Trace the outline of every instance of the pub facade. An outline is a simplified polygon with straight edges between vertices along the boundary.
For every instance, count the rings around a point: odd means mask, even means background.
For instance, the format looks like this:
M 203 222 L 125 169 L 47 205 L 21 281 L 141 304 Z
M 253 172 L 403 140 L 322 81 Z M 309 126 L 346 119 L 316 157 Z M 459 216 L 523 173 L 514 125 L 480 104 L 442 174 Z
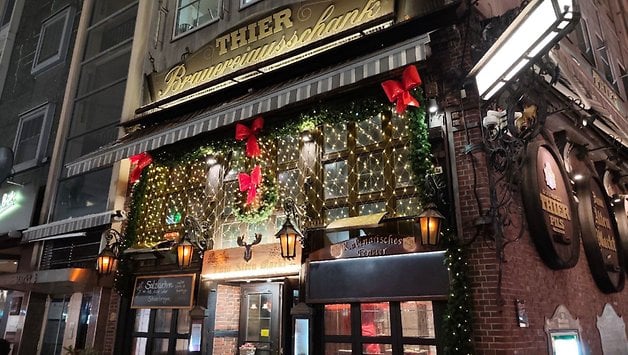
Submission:
M 128 83 L 139 90 L 125 101 L 135 112 L 122 118 L 123 132 L 116 142 L 65 165 L 68 177 L 111 165 L 121 170 L 118 198 L 125 200 L 126 222 L 108 237 L 99 271 L 115 273 L 114 286 L 121 296 L 108 322 L 116 331 L 112 353 L 301 354 L 404 354 L 554 352 L 576 349 L 581 353 L 600 354 L 626 346 L 626 334 L 616 331 L 626 311 L 625 271 L 626 211 L 625 148 L 602 125 L 625 111 L 625 88 L 612 89 L 619 110 L 606 113 L 567 98 L 580 73 L 553 79 L 551 68 L 570 66 L 559 58 L 567 48 L 577 47 L 578 21 L 594 11 L 571 3 L 565 10 L 575 21 L 563 27 L 561 49 L 546 48 L 523 73 L 512 76 L 494 98 L 484 100 L 481 85 L 472 82 L 477 57 L 498 51 L 481 41 L 479 28 L 493 23 L 462 1 L 429 2 L 378 0 L 322 2 L 312 1 L 190 1 L 140 2 L 138 43 L 143 74 Z M 516 14 L 532 9 L 513 9 L 492 21 L 517 24 Z M 594 70 L 584 78 L 607 85 Z M 515 31 L 504 26 L 495 37 Z M 543 8 L 545 2 L 535 1 L 531 8 Z M 469 46 L 476 41 L 487 48 Z

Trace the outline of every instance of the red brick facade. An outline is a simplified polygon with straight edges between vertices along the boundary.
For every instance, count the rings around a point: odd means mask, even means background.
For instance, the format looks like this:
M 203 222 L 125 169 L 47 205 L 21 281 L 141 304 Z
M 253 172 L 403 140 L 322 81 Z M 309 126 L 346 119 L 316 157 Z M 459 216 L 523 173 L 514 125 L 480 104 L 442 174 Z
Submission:
M 217 297 L 215 323 L 215 332 L 226 331 L 238 331 L 239 327 L 239 318 L 240 308 L 241 290 L 239 286 L 218 285 L 217 290 Z M 237 347 L 238 339 L 235 337 L 214 337 L 213 355 L 230 355 L 237 354 Z

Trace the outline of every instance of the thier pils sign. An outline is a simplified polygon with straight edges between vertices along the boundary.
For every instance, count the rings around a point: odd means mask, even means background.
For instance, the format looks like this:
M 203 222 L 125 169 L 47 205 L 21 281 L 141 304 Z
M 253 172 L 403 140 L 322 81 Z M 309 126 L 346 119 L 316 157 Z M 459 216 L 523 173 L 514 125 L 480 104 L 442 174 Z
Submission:
M 365 0 L 361 1 L 309 1 L 299 2 L 286 8 L 281 8 L 220 35 L 178 64 L 166 71 L 150 75 L 152 100 L 157 101 L 203 84 L 209 83 L 231 74 L 246 75 L 246 68 L 254 65 L 264 65 L 272 63 L 272 59 L 290 53 L 296 54 L 297 50 L 326 38 L 343 33 L 348 34 L 362 25 L 389 17 L 393 12 L 393 0 Z
M 546 264 L 553 269 L 562 269 L 571 267 L 575 265 L 579 257 L 580 233 L 577 212 L 574 204 L 567 174 L 564 169 L 562 161 L 552 146 L 548 142 L 538 141 L 528 145 L 528 163 L 525 168 L 523 182 L 523 198 L 528 224 L 532 237 L 539 253 Z

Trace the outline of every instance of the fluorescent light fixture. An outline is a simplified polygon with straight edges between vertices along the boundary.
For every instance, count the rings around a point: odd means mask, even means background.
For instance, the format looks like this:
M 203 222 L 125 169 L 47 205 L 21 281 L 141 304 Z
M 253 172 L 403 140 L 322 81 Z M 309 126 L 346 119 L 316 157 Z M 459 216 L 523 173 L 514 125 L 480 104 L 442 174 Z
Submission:
M 487 100 L 497 93 L 503 86 L 531 63 L 537 57 L 544 54 L 553 45 L 566 35 L 570 24 L 577 22 L 578 17 L 574 11 L 575 0 L 533 0 L 517 17 L 471 71 L 469 75 L 475 77 L 479 93 L 483 100 Z

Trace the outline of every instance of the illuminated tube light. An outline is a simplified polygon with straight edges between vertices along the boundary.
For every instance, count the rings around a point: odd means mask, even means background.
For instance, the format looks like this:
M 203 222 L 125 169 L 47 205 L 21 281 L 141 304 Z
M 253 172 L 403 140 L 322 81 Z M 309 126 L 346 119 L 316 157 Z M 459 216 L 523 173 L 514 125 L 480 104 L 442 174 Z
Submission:
M 469 75 L 475 77 L 479 93 L 483 100 L 487 100 L 497 93 L 505 84 L 533 62 L 535 58 L 545 53 L 569 32 L 570 25 L 577 23 L 579 16 L 576 0 L 533 0 L 517 17 L 471 71 Z
M 202 277 L 205 280 L 222 280 L 244 278 L 252 278 L 276 276 L 285 275 L 285 276 L 298 274 L 300 270 L 300 265 L 295 264 L 261 269 L 247 270 L 238 270 L 203 274 Z

